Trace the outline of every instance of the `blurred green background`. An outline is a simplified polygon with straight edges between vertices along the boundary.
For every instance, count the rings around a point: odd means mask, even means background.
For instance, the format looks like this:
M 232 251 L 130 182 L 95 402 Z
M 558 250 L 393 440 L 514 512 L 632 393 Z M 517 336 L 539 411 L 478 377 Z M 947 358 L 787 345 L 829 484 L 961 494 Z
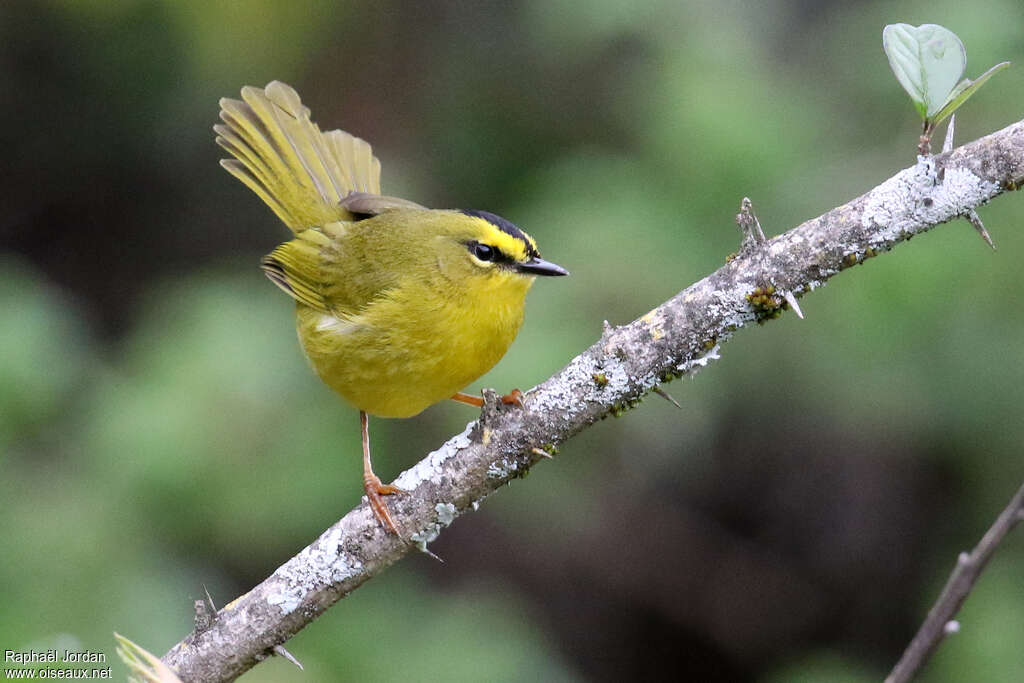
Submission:
M 0 4 L 1 150 L 0 255 L 0 553 L 0 649 L 84 647 L 112 654 L 114 629 L 159 655 L 191 630 L 192 603 L 207 587 L 219 606 L 249 589 L 360 500 L 358 418 L 308 371 L 294 336 L 292 307 L 255 266 L 287 233 L 258 199 L 220 169 L 212 134 L 220 97 L 279 78 L 297 87 L 323 128 L 341 127 L 371 141 L 384 166 L 384 191 L 433 206 L 492 209 L 528 230 L 572 278 L 538 283 L 531 294 L 524 329 L 503 363 L 470 389 L 533 387 L 598 338 L 602 320 L 626 323 L 719 266 L 740 241 L 733 219 L 742 196 L 751 196 L 765 230 L 774 235 L 856 196 L 913 162 L 919 123 L 880 49 L 882 26 L 894 22 L 944 24 L 965 40 L 970 77 L 1003 60 L 1014 61 L 958 113 L 958 141 L 968 141 L 1024 117 L 1024 8 L 1019 0 L 819 3 L 796 0 L 760 2 L 397 2 L 17 0 Z M 875 681 L 894 663 L 941 587 L 957 553 L 973 544 L 1022 481 L 1024 309 L 1013 303 L 1024 285 L 1021 196 L 1006 196 L 980 212 L 1000 249 L 989 251 L 965 221 L 950 224 L 844 275 L 801 301 L 806 321 L 790 316 L 736 336 L 710 370 L 667 387 L 684 409 L 652 397 L 622 419 L 601 422 L 455 525 L 432 546 L 445 565 L 416 554 L 357 591 L 287 644 L 307 672 L 276 658 L 246 674 L 246 681 L 450 680 L 566 680 Z M 1024 545 L 1019 533 L 1005 544 L 962 611 L 963 631 L 941 648 L 922 681 L 1017 681 L 1024 670 Z M 413 420 L 373 422 L 376 470 L 390 480 L 476 416 L 455 403 L 435 406 Z

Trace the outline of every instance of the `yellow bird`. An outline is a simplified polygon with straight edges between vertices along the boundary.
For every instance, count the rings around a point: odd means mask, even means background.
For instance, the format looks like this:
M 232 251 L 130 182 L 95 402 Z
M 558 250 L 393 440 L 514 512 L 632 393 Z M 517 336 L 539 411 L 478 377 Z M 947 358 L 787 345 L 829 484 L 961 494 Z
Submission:
M 293 88 L 275 80 L 262 89 L 248 86 L 241 89 L 242 101 L 226 98 L 220 100 L 222 124 L 215 125 L 216 142 L 235 158 L 220 161 L 222 166 L 255 192 L 295 235 L 260 261 L 267 278 L 295 300 L 299 341 L 315 372 L 327 385 L 360 411 L 365 493 L 376 517 L 390 532 L 399 533 L 381 496 L 403 492 L 396 487 L 382 484 L 371 468 L 367 415 L 407 418 L 448 397 L 480 407 L 482 399 L 459 391 L 493 367 L 505 353 L 522 325 L 525 297 L 536 276 L 568 275 L 564 268 L 541 258 L 534 240 L 510 222 L 484 210 L 430 210 L 413 202 L 380 194 L 380 165 L 368 143 L 341 130 L 321 131 Z M 502 400 L 519 403 L 518 389 Z

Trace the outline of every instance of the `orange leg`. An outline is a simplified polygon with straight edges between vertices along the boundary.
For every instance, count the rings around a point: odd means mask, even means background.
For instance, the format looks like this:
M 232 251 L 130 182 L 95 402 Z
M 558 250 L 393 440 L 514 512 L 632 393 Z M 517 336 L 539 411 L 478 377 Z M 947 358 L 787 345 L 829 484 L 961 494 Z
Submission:
M 484 403 L 483 397 L 468 394 L 460 392 L 456 392 L 451 398 L 452 400 L 468 404 L 477 407 L 482 407 Z M 501 402 L 505 404 L 512 404 L 523 407 L 523 393 L 518 389 L 514 389 L 513 391 L 501 397 Z
M 383 499 L 383 495 L 402 494 L 408 492 L 395 486 L 382 484 L 381 480 L 373 473 L 370 458 L 368 423 L 368 414 L 364 411 L 360 411 L 360 416 L 363 456 L 364 473 L 363 478 L 364 488 L 371 509 L 377 519 L 390 531 L 396 535 L 400 535 Z

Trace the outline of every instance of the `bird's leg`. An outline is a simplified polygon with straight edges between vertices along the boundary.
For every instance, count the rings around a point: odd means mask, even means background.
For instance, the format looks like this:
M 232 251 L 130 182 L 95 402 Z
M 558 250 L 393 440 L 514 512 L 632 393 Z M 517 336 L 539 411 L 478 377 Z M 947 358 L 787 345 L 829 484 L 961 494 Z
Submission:
M 396 535 L 400 535 L 383 499 L 383 495 L 402 494 L 408 492 L 395 486 L 382 484 L 381 480 L 377 477 L 372 470 L 370 455 L 368 425 L 368 414 L 364 411 L 360 411 L 360 416 L 364 473 L 363 477 L 364 489 L 371 509 L 377 519 L 390 531 Z
M 468 404 L 477 407 L 481 407 L 485 404 L 483 397 L 460 392 L 456 392 L 451 398 L 452 400 Z M 513 389 L 513 391 L 502 396 L 500 400 L 505 404 L 512 404 L 523 407 L 523 393 L 518 389 Z

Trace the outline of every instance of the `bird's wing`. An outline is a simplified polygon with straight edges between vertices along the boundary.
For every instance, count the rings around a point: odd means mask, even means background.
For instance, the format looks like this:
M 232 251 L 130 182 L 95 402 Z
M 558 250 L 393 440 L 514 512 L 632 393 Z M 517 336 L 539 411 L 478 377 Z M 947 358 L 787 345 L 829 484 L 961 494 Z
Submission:
M 307 306 L 343 319 L 358 315 L 376 299 L 398 285 L 399 271 L 392 268 L 378 267 L 366 261 L 380 256 L 365 249 L 376 240 L 365 240 L 351 230 L 352 224 L 335 222 L 321 228 L 302 231 L 294 239 L 282 244 L 261 260 L 261 267 L 269 278 L 282 290 L 297 301 Z
M 283 291 L 300 303 L 323 312 L 330 312 L 330 305 L 325 295 L 326 287 L 321 267 L 322 234 L 315 230 L 308 230 L 299 234 L 297 238 L 279 245 L 274 251 L 261 259 L 260 266 L 269 279 Z
M 220 101 L 223 124 L 214 125 L 217 143 L 235 158 L 220 161 L 222 166 L 260 196 L 289 228 L 297 234 L 308 228 L 338 221 L 354 220 L 353 212 L 341 202 L 354 193 L 375 196 L 380 195 L 380 165 L 367 142 L 340 130 L 321 132 L 293 88 L 275 80 L 262 89 L 247 86 L 241 90 L 243 101 L 225 98 Z

